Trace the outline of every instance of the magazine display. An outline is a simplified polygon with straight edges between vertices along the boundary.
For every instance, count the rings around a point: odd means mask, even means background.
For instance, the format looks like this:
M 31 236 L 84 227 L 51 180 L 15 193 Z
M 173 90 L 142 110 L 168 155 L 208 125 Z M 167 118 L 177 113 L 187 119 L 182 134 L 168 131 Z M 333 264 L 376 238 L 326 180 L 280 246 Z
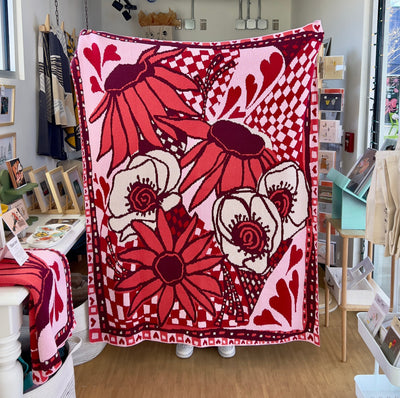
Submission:
M 376 149 L 368 148 L 365 153 L 361 156 L 353 167 L 350 171 L 347 176 L 350 180 L 347 186 L 347 189 L 357 194 L 361 191 L 367 181 L 371 178 L 373 169 L 375 164 Z
M 36 228 L 35 232 L 30 235 L 26 240 L 27 244 L 33 247 L 42 248 L 48 248 L 53 246 L 59 242 L 72 228 L 72 225 L 62 224 L 47 224 L 49 225 L 40 226 Z

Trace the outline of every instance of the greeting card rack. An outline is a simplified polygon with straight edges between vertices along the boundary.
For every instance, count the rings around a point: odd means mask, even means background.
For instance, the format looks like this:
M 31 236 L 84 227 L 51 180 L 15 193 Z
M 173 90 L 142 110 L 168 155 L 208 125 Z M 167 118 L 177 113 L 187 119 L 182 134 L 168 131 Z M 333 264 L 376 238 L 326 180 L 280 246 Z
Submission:
M 327 222 L 327 218 L 332 217 L 332 207 L 333 185 L 327 176 L 330 169 L 341 170 L 342 148 L 342 130 L 344 98 L 344 88 L 336 88 L 344 85 L 344 56 L 330 56 L 329 51 L 330 45 L 324 45 L 325 53 L 321 56 L 318 63 L 319 93 L 319 179 L 318 202 L 318 263 L 325 265 Z M 332 238 L 329 250 L 331 254 L 330 264 L 335 266 L 340 263 L 341 255 L 341 241 L 337 235 L 336 231 L 332 230 Z
M 365 185 L 360 193 L 356 194 L 347 188 L 351 180 L 335 169 L 331 169 L 327 175 L 327 178 L 333 182 L 332 193 L 332 219 L 341 219 L 341 228 L 343 229 L 364 230 L 366 226 L 366 201 L 365 194 L 368 190 L 370 183 L 366 184 Z

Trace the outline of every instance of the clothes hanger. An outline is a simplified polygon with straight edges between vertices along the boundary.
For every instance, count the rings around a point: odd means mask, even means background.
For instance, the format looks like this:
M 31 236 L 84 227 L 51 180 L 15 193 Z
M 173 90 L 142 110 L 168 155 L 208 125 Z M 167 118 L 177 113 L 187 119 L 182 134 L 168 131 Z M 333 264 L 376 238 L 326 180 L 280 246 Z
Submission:
M 39 26 L 39 31 L 46 33 L 49 33 L 50 31 L 50 14 L 47 14 L 45 19 L 45 23 Z

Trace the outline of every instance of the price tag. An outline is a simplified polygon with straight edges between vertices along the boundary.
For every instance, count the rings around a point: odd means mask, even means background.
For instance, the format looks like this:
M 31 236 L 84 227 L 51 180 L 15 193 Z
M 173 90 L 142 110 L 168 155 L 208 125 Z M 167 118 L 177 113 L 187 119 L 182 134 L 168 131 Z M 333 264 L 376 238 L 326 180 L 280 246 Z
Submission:
M 22 266 L 29 257 L 25 250 L 23 249 L 19 240 L 17 236 L 14 236 L 7 244 L 7 246 L 10 252 L 19 265 Z

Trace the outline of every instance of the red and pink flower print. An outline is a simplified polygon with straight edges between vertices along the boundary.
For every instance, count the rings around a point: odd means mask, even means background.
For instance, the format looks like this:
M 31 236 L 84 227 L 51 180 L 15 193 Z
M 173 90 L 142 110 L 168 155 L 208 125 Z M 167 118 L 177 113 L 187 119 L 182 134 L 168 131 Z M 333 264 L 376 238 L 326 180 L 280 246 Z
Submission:
M 296 163 L 292 161 L 286 161 L 277 165 L 262 176 L 258 185 L 258 192 L 266 197 L 274 203 L 282 219 L 282 239 L 286 240 L 292 237 L 305 226 L 309 211 L 309 190 L 305 178 L 304 173 Z
M 123 241 L 135 233 L 132 225 L 132 221 L 142 221 L 154 229 L 156 225 L 156 219 L 157 211 L 160 207 L 166 212 L 178 204 L 180 200 L 180 196 L 176 192 L 178 182 L 181 174 L 179 165 L 174 156 L 164 151 L 159 150 L 149 151 L 146 155 L 140 155 L 134 156 L 126 168 L 116 173 L 114 177 L 110 195 L 108 208 L 111 214 L 109 221 L 109 227 L 120 235 L 120 240 Z
M 155 119 L 155 115 L 166 116 L 167 112 L 175 115 L 182 114 L 193 116 L 197 115 L 193 109 L 187 106 L 176 91 L 197 90 L 197 86 L 189 77 L 165 67 L 161 62 L 178 54 L 183 50 L 177 49 L 159 52 L 160 46 L 153 46 L 142 52 L 135 64 L 118 64 L 105 80 L 103 90 L 96 76 L 91 76 L 92 91 L 101 91 L 105 94 L 90 116 L 89 123 L 96 123 L 103 115 L 101 143 L 98 160 L 111 151 L 112 157 L 108 175 L 128 157 L 138 152 L 140 140 L 144 140 L 154 146 L 159 148 L 163 146 L 159 134 L 160 129 L 173 138 L 177 139 L 174 129 L 160 121 Z M 100 79 L 102 78 L 101 68 L 105 61 L 110 46 L 105 48 L 102 65 L 99 47 L 94 43 L 91 48 L 85 49 L 84 54 L 93 65 Z M 116 60 L 118 54 L 114 51 L 112 60 Z M 157 95 L 162 91 L 163 95 Z
M 274 265 L 270 263 L 271 256 L 275 253 L 282 242 L 292 237 L 305 226 L 308 215 L 308 190 L 304 175 L 297 164 L 291 160 L 277 165 L 266 172 L 260 179 L 257 189 L 249 188 L 240 188 L 223 195 L 216 200 L 213 209 L 213 222 L 217 240 L 220 245 L 222 251 L 230 262 L 245 270 L 251 270 L 259 274 L 268 274 Z
M 119 261 L 123 263 L 133 263 L 137 265 L 137 270 L 118 282 L 115 287 L 115 291 L 137 293 L 130 305 L 127 316 L 132 316 L 140 306 L 153 297 L 158 296 L 157 313 L 160 326 L 166 322 L 175 302 L 178 301 L 192 321 L 196 321 L 198 305 L 202 307 L 214 316 L 216 312 L 211 297 L 221 296 L 221 289 L 218 281 L 205 272 L 217 265 L 223 260 L 223 255 L 207 255 L 214 234 L 209 233 L 196 237 L 197 216 L 193 217 L 187 227 L 181 235 L 175 239 L 173 234 L 168 224 L 163 210 L 159 209 L 157 213 L 157 230 L 154 231 L 141 221 L 132 221 L 132 226 L 140 238 L 143 246 L 127 249 L 118 254 Z
M 200 205 L 214 190 L 217 195 L 233 190 L 239 187 L 248 187 L 255 188 L 261 175 L 276 163 L 276 157 L 270 149 L 271 145 L 269 138 L 265 135 L 249 129 L 246 125 L 228 120 L 220 120 L 211 125 L 201 120 L 170 119 L 158 118 L 175 128 L 183 130 L 188 136 L 202 140 L 191 148 L 181 160 L 182 169 L 188 166 L 192 166 L 182 183 L 179 191 L 183 193 L 196 183 L 201 183 L 190 203 L 189 211 Z
M 223 252 L 231 263 L 236 265 L 240 268 L 250 270 L 260 274 L 266 274 L 270 269 L 269 260 L 281 243 L 282 235 L 282 224 L 280 216 L 274 204 L 266 197 L 257 193 L 253 188 L 242 188 L 223 196 L 216 201 L 213 208 L 213 221 L 217 240 Z

